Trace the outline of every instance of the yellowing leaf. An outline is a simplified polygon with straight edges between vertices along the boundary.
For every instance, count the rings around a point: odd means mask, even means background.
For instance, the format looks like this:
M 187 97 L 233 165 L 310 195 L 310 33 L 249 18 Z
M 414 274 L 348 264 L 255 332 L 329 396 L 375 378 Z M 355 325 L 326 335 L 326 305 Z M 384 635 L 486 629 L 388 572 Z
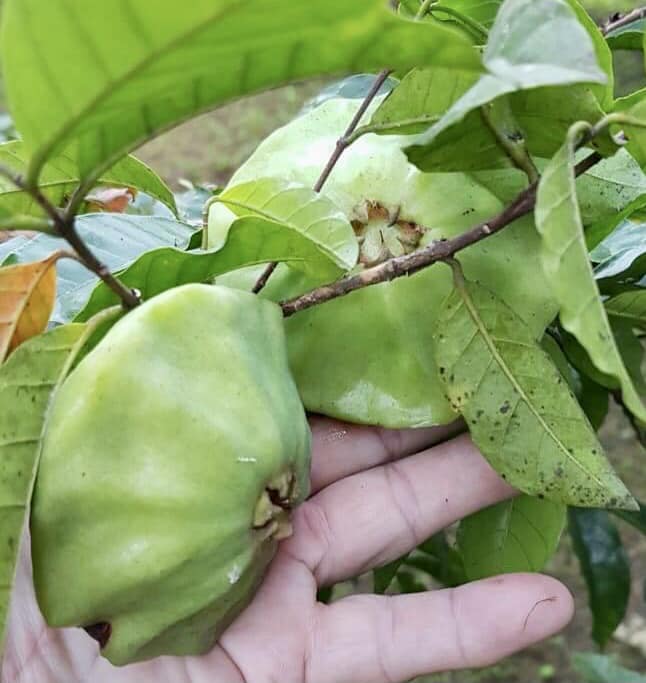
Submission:
M 41 261 L 10 266 L 0 269 L 0 361 L 4 360 L 15 348 L 28 339 L 39 334 L 45 330 L 54 306 L 56 290 L 56 274 L 55 263 L 61 256 L 61 252 L 56 252 L 46 259 Z

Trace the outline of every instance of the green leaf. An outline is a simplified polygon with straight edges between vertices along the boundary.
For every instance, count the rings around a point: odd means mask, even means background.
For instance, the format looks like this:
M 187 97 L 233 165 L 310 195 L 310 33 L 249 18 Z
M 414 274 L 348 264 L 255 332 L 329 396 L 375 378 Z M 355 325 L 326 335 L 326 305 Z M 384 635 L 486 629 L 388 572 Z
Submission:
M 542 570 L 556 551 L 566 522 L 566 506 L 560 503 L 524 495 L 486 508 L 462 520 L 458 529 L 458 546 L 464 562 L 467 579 L 476 580 L 505 573 L 520 572 L 534 572 Z
M 443 0 L 441 3 L 442 6 L 451 8 L 473 19 L 487 28 L 491 27 L 495 21 L 496 15 L 499 10 L 502 0 Z M 443 19 L 445 16 L 447 21 L 453 21 L 450 15 L 444 15 L 438 12 L 436 16 Z
M 407 74 L 375 111 L 367 127 L 377 133 L 394 134 L 414 134 L 423 132 L 433 123 L 439 120 L 442 114 L 478 80 L 478 74 L 468 70 L 462 70 L 443 67 L 414 68 Z
M 172 287 L 194 282 L 208 282 L 218 276 L 243 267 L 270 262 L 284 262 L 305 272 L 314 278 L 325 281 L 337 277 L 342 271 L 328 258 L 323 258 L 319 245 L 303 233 L 289 228 L 280 223 L 255 216 L 247 216 L 236 219 L 229 229 L 226 244 L 217 251 L 188 252 L 170 248 L 162 248 L 147 252 L 124 270 L 118 272 L 119 278 L 127 285 L 140 291 L 144 299 L 148 299 Z M 92 293 L 91 297 L 76 319 L 85 320 L 99 311 L 117 303 L 116 295 L 103 283 L 99 283 Z
M 241 217 L 251 216 L 283 225 L 286 230 L 302 233 L 317 247 L 322 265 L 329 264 L 333 266 L 332 277 L 355 266 L 358 258 L 358 244 L 352 225 L 343 212 L 328 198 L 301 184 L 275 178 L 264 178 L 236 185 L 227 189 L 215 198 L 209 217 L 209 225 L 228 225 L 231 221 L 219 217 L 222 211 Z M 226 242 L 226 230 L 219 230 L 218 235 L 210 235 L 210 244 L 217 248 Z M 311 263 L 292 262 L 293 267 L 310 273 L 313 268 Z
M 390 587 L 396 576 L 398 571 L 405 561 L 408 555 L 402 557 L 382 567 L 378 568 L 373 571 L 373 592 L 382 596 L 388 589 Z
M 156 0 L 113 0 L 89 4 L 83 0 L 70 0 L 63 4 L 39 0 L 7 0 L 3 9 L 2 56 L 7 94 L 16 125 L 34 154 L 29 177 L 35 178 L 45 161 L 63 148 L 73 148 L 82 178 L 92 177 L 127 151 L 170 126 L 235 97 L 318 75 L 413 66 L 417 63 L 432 63 L 480 70 L 478 56 L 466 37 L 446 27 L 417 24 L 397 17 L 379 0 L 313 0 L 304 4 L 290 0 L 258 0 L 250 4 L 232 0 L 195 0 L 189 3 L 160 3 Z
M 604 219 L 615 217 L 620 212 L 626 209 L 633 203 L 637 205 L 646 201 L 646 176 L 636 162 L 626 150 L 621 149 L 614 155 L 601 161 L 577 179 L 576 184 L 581 215 L 584 225 L 590 225 Z M 576 156 L 577 162 L 589 154 L 588 150 L 581 150 Z
M 621 385 L 624 402 L 639 419 L 646 420 L 646 407 L 642 402 L 625 367 L 615 341 L 588 256 L 581 216 L 577 202 L 574 169 L 574 154 L 576 142 L 583 127 L 577 125 L 571 129 L 566 142 L 544 171 L 538 189 L 535 213 L 537 228 L 542 238 L 541 253 L 544 270 L 551 282 L 554 293 L 560 304 L 560 318 L 562 326 L 576 338 L 586 350 L 595 366 L 604 374 L 616 377 Z
M 477 73 L 432 67 L 410 71 L 375 112 L 367 128 L 381 134 L 417 134 L 426 130 L 469 89 L 477 79 Z M 548 157 L 558 150 L 569 127 L 577 121 L 584 120 L 595 123 L 605 115 L 589 86 L 575 85 L 567 87 L 547 87 L 515 93 L 498 98 L 495 102 L 509 101 L 514 119 L 518 127 L 516 134 L 523 136 L 530 152 L 534 155 Z M 468 114 L 465 119 L 443 131 L 427 144 L 410 146 L 407 151 L 409 159 L 422 170 L 446 172 L 503 168 L 512 164 L 477 109 Z M 594 141 L 601 153 L 612 154 L 618 148 L 607 132 Z
M 467 579 L 461 555 L 455 548 L 449 545 L 445 532 L 439 532 L 420 545 L 405 561 L 406 565 L 426 573 L 444 586 L 453 587 L 466 583 Z
M 630 524 L 644 535 L 646 535 L 646 506 L 643 502 L 639 502 L 639 511 L 614 510 L 613 514 Z
M 436 361 L 445 390 L 454 409 L 464 416 L 474 441 L 491 464 L 509 483 L 526 493 L 573 505 L 604 507 L 634 507 L 634 501 L 603 455 L 603 450 L 573 394 L 548 356 L 539 346 L 522 320 L 505 304 L 488 290 L 472 282 L 465 282 L 456 269 L 456 288 L 443 304 L 434 337 Z
M 187 245 L 193 230 L 190 226 L 166 218 L 133 216 L 118 214 L 101 213 L 77 217 L 76 224 L 79 234 L 98 257 L 112 270 L 122 268 L 141 254 L 164 245 L 174 245 L 182 248 Z M 69 322 L 84 305 L 98 280 L 96 276 L 79 263 L 71 259 L 60 259 L 57 263 L 57 301 L 51 320 L 58 323 Z M 12 254 L 17 258 L 17 262 L 28 262 L 42 259 L 58 249 L 66 247 L 66 243 L 62 239 L 41 234 L 30 238 L 20 237 L 0 245 L 0 261 Z
M 593 618 L 593 637 L 599 646 L 605 646 L 612 634 L 624 618 L 630 594 L 630 565 L 620 537 L 608 514 L 602 510 L 587 510 L 569 509 L 569 528 L 573 543 L 588 589 L 589 603 Z
M 595 382 L 585 375 L 580 375 L 579 379 L 580 385 L 580 390 L 577 396 L 581 406 L 592 426 L 595 431 L 599 430 L 605 420 L 609 410 L 609 393 L 607 388 Z
M 93 327 L 90 323 L 62 326 L 28 341 L 19 347 L 0 368 L 0 433 L 2 437 L 0 444 L 0 507 L 2 511 L 0 518 L 0 642 L 0 654 L 3 646 L 10 596 L 22 533 L 29 508 L 37 469 L 47 410 L 53 396 L 65 377 L 73 361 Z
M 147 194 L 164 203 L 172 212 L 176 213 L 175 201 L 171 191 L 161 178 L 144 163 L 132 156 L 126 156 L 98 177 L 96 184 L 130 187 Z M 63 206 L 81 180 L 75 160 L 68 154 L 61 154 L 48 161 L 43 168 L 39 183 L 41 191 L 57 206 Z M 17 188 L 6 178 L 0 176 L 0 215 L 10 216 L 17 214 L 42 216 L 43 211 L 35 202 L 31 195 Z M 23 176 L 28 168 L 29 155 L 24 143 L 20 139 L 0 145 L 0 164 Z
M 628 139 L 627 149 L 642 167 L 646 166 L 646 131 L 643 127 L 624 124 L 623 129 L 625 134 Z M 631 96 L 615 102 L 615 111 L 622 111 L 626 113 L 628 117 L 642 120 L 646 119 L 646 91 L 640 90 Z
M 606 35 L 606 40 L 612 50 L 643 50 L 644 34 L 644 29 L 646 25 L 646 18 L 620 27 L 610 32 Z
M 608 314 L 611 320 L 615 319 L 622 320 L 628 323 L 633 327 L 646 331 L 646 289 L 631 291 L 621 293 L 605 302 L 605 306 Z
M 443 131 L 461 121 L 471 112 L 501 96 L 518 91 L 548 86 L 582 83 L 606 83 L 607 77 L 599 68 L 593 42 L 586 30 L 579 22 L 574 11 L 564 0 L 506 0 L 499 12 L 483 56 L 484 64 L 488 72 L 447 111 L 417 142 L 422 145 L 428 144 Z
M 582 676 L 585 683 L 646 683 L 646 677 L 634 671 L 630 671 L 616 663 L 612 657 L 593 653 L 575 653 L 573 657 L 573 665 L 577 672 Z
M 573 10 L 580 24 L 584 27 L 592 41 L 598 65 L 599 65 L 606 77 L 605 85 L 592 84 L 591 87 L 604 110 L 608 110 L 612 105 L 614 97 L 614 78 L 613 55 L 599 27 L 589 13 L 584 4 L 579 0 L 566 0 Z
M 646 223 L 642 220 L 626 220 L 590 253 L 590 259 L 598 264 L 595 268 L 595 276 L 597 280 L 622 276 L 622 281 L 639 281 L 646 272 Z

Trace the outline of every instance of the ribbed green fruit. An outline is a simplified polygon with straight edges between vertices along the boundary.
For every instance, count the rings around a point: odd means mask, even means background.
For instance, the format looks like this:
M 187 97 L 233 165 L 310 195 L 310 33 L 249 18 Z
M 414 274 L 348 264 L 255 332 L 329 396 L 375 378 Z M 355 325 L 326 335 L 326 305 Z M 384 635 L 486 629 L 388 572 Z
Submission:
M 366 288 L 291 316 L 286 322 L 290 366 L 306 409 L 348 421 L 398 428 L 427 426 L 448 423 L 457 417 L 446 398 L 434 360 L 433 342 L 440 306 L 453 287 L 449 267 L 439 264 L 408 277 Z M 520 171 L 507 169 L 483 173 L 423 173 L 408 161 L 403 149 L 414 142 L 414 136 L 380 136 L 371 134 L 361 137 L 344 152 L 321 192 L 351 220 L 360 245 L 361 268 L 379 261 L 381 257 L 414 251 L 436 240 L 451 238 L 498 214 L 527 182 Z M 525 217 L 492 237 L 461 251 L 459 257 L 468 278 L 487 287 L 518 313 L 538 339 L 559 310 L 539 259 L 539 240 L 532 217 Z M 336 98 L 328 101 L 273 132 L 235 173 L 228 187 L 267 177 L 275 177 L 312 187 L 358 107 L 360 100 Z M 282 263 L 260 295 L 282 301 L 323 283 L 304 280 Z M 214 203 L 209 210 L 209 240 L 214 247 L 222 242 L 235 216 L 223 204 Z M 256 271 L 236 271 L 218 280 L 230 286 L 250 288 L 260 274 Z
M 83 625 L 102 645 L 102 654 L 118 666 L 164 654 L 187 655 L 208 651 L 224 629 L 249 602 L 282 537 L 290 533 L 289 511 L 309 493 L 310 431 L 288 366 L 280 307 L 244 292 L 216 286 L 186 285 L 157 296 L 124 317 L 70 375 L 56 397 L 48 421 L 31 518 L 34 577 L 38 602 L 48 624 L 57 627 Z

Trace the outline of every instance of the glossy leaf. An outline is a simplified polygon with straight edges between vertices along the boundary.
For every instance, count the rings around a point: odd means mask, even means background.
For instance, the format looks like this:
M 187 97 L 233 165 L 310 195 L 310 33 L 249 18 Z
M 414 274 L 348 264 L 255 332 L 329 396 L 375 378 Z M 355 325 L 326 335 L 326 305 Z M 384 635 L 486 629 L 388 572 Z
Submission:
M 458 530 L 458 545 L 468 580 L 476 580 L 505 573 L 541 571 L 556 551 L 566 523 L 566 506 L 560 503 L 523 495 L 486 508 L 462 520 Z
M 574 11 L 564 0 L 505 0 L 493 25 L 483 59 L 487 71 L 470 90 L 466 92 L 417 143 L 423 145 L 429 143 L 443 131 L 462 120 L 469 113 L 501 96 L 522 90 L 547 86 L 583 83 L 606 83 L 607 76 L 599 67 L 593 42 L 585 28 L 580 24 Z
M 226 242 L 222 248 L 210 251 L 188 252 L 170 248 L 162 248 L 147 252 L 128 267 L 118 273 L 121 280 L 130 287 L 135 288 L 147 299 L 175 286 L 195 282 L 207 282 L 220 275 L 247 266 L 277 261 L 296 265 L 310 275 L 323 280 L 334 279 L 343 271 L 328 257 L 324 257 L 319 245 L 304 234 L 269 219 L 250 215 L 238 218 L 229 229 Z M 118 303 L 115 294 L 103 283 L 99 283 L 76 319 L 84 320 L 105 308 Z
M 646 221 L 629 219 L 625 221 L 604 240 L 590 253 L 590 258 L 598 264 L 594 271 L 596 279 L 601 280 L 621 276 L 621 281 L 628 282 L 638 282 L 646 273 Z
M 616 319 L 624 321 L 633 327 L 646 331 L 646 289 L 640 289 L 621 293 L 605 302 L 605 306 L 611 320 Z
M 465 418 L 474 441 L 491 464 L 508 482 L 526 493 L 573 505 L 604 507 L 634 507 L 634 501 L 603 455 L 603 450 L 573 394 L 557 369 L 535 340 L 525 324 L 510 308 L 488 290 L 474 283 L 464 281 L 456 269 L 456 288 L 443 304 L 434 338 L 436 359 L 440 376 L 451 404 Z
M 620 537 L 607 512 L 600 510 L 585 510 L 569 509 L 569 528 L 573 543 L 588 589 L 589 603 L 593 618 L 593 638 L 601 647 L 605 645 L 625 616 L 630 594 L 630 565 Z
M 78 217 L 76 223 L 79 234 L 102 261 L 112 270 L 122 268 L 144 252 L 166 245 L 172 245 L 182 248 L 187 245 L 193 231 L 191 227 L 171 219 L 111 214 L 91 214 Z M 98 278 L 79 263 L 70 259 L 62 259 L 57 263 L 58 285 L 57 299 L 51 320 L 58 323 L 69 322 L 84 305 L 97 282 Z M 21 263 L 43 259 L 55 251 L 65 247 L 65 242 L 61 239 L 42 234 L 35 237 L 19 237 L 0 245 L 0 261 L 12 255 Z
M 16 348 L 28 339 L 42 333 L 46 328 L 54 305 L 56 292 L 56 274 L 55 265 L 60 256 L 58 252 L 42 261 L 13 265 L 0 269 L 0 363 Z
M 603 373 L 617 378 L 621 384 L 623 400 L 633 413 L 641 419 L 646 420 L 646 408 L 638 394 L 623 362 L 613 335 L 588 256 L 581 216 L 577 202 L 574 168 L 574 150 L 581 128 L 577 126 L 572 129 L 565 144 L 546 168 L 539 184 L 535 213 L 537 228 L 542 238 L 541 255 L 545 272 L 552 283 L 553 291 L 560 304 L 560 318 L 562 326 L 576 338 L 586 350 L 595 366 Z
M 0 592 L 0 652 L 8 613 L 9 601 L 21 537 L 30 503 L 37 468 L 47 409 L 55 392 L 65 377 L 75 356 L 82 346 L 92 325 L 72 324 L 60 327 L 28 341 L 15 351 L 0 369 L 0 431 L 2 437 L 0 444 L 0 505 Z
M 443 26 L 427 26 L 397 18 L 381 0 L 316 0 L 300 4 L 289 0 L 258 0 L 250 4 L 231 0 L 195 0 L 189 3 L 160 3 L 156 0 L 113 0 L 89 4 L 83 0 L 71 0 L 63 5 L 42 0 L 5 0 L 3 11 L 2 58 L 7 94 L 16 125 L 34 153 L 31 172 L 32 178 L 48 158 L 65 147 L 73 147 L 82 177 L 93 175 L 125 152 L 172 125 L 233 98 L 311 76 L 391 67 L 400 69 L 421 62 L 480 69 L 477 54 L 464 36 Z
M 171 191 L 161 178 L 144 163 L 132 156 L 127 156 L 102 173 L 97 180 L 97 184 L 128 187 L 145 193 L 164 203 L 171 211 L 176 212 L 174 197 Z M 70 154 L 61 154 L 49 160 L 43 169 L 39 182 L 41 191 L 57 206 L 63 206 L 81 180 L 75 159 Z M 29 194 L 17 188 L 6 178 L 0 176 L 0 215 L 12 216 L 16 214 L 41 216 L 43 212 Z M 23 141 L 17 140 L 0 145 L 0 164 L 23 176 L 28 166 L 29 154 Z
M 583 678 L 583 683 L 646 683 L 646 676 L 635 671 L 631 671 L 621 666 L 611 657 L 594 653 L 575 653 L 573 657 L 573 664 L 575 669 Z
M 230 187 L 217 196 L 211 209 L 209 223 L 213 225 L 228 225 L 230 220 L 219 219 L 218 214 L 223 210 L 239 218 L 249 216 L 283 225 L 285 230 L 302 233 L 317 247 L 322 263 L 336 266 L 336 273 L 349 270 L 356 264 L 358 256 L 358 244 L 352 225 L 343 212 L 328 198 L 300 184 L 275 178 L 264 178 Z M 226 242 L 226 230 L 220 230 L 221 234 L 209 236 L 210 244 L 217 248 Z M 292 261 L 292 267 L 312 273 L 312 263 L 301 264 Z

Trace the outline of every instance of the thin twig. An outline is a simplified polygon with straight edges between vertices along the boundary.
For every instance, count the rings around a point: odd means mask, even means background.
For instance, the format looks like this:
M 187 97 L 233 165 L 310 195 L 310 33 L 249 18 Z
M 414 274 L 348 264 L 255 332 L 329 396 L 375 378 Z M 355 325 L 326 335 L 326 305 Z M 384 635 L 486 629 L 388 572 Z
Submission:
M 339 160 L 344 151 L 353 141 L 351 137 L 372 102 L 378 94 L 386 80 L 392 72 L 392 69 L 384 69 L 378 75 L 347 128 L 342 137 L 337 140 L 334 150 L 332 154 L 313 188 L 315 192 L 319 193 L 323 188 L 329 177 Z M 279 263 L 273 261 L 266 268 L 255 284 L 252 291 L 256 293 L 260 292 L 264 287 Z
M 414 253 L 391 259 L 381 264 L 281 303 L 284 316 L 287 317 L 306 309 L 348 294 L 359 289 L 413 274 L 439 261 L 444 261 L 464 249 L 498 232 L 519 218 L 531 212 L 535 206 L 538 182 L 535 182 L 519 194 L 512 203 L 491 220 L 481 223 L 470 230 L 451 239 L 438 241 Z M 603 158 L 600 154 L 594 152 L 581 161 L 575 168 L 575 176 L 583 174 Z
M 646 18 L 646 7 L 641 7 L 633 10 L 622 16 L 616 17 L 618 15 L 613 15 L 600 29 L 603 35 L 607 35 L 614 30 L 621 28 Z
M 74 250 L 83 264 L 100 278 L 120 299 L 124 308 L 131 309 L 139 305 L 140 300 L 137 294 L 122 283 L 112 274 L 109 268 L 96 257 L 76 231 L 74 216 L 64 216 L 58 208 L 53 205 L 37 186 L 28 185 L 21 176 L 16 174 L 9 168 L 0 166 L 0 174 L 8 179 L 20 189 L 30 195 L 51 220 L 58 235 L 67 241 Z
M 436 0 L 423 0 L 423 1 L 415 17 L 415 20 L 418 21 L 422 20 L 427 14 L 431 6 Z

